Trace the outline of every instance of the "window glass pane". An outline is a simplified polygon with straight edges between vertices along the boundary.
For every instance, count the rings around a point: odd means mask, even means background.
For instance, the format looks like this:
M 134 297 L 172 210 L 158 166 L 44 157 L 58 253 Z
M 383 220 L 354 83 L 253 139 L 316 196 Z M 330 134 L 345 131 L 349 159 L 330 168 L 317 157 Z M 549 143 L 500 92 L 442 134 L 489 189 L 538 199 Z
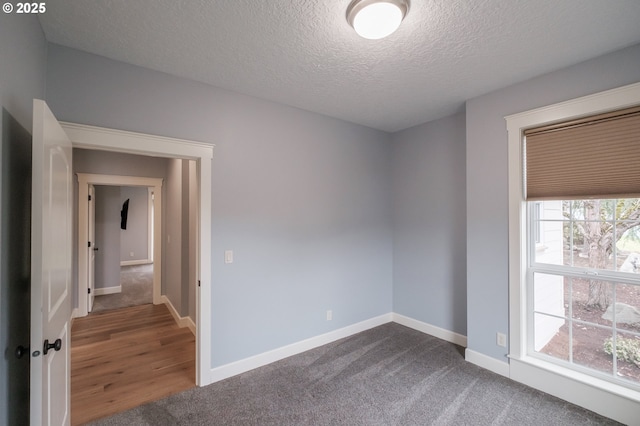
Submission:
M 616 257 L 618 270 L 622 272 L 640 274 L 640 226 L 634 226 L 630 228 L 626 227 L 627 222 L 617 222 L 616 227 L 619 232 L 615 235 L 621 236 L 617 239 L 616 246 Z
M 614 220 L 616 217 L 616 208 L 617 200 L 611 199 L 607 199 L 603 200 L 598 200 L 600 205 L 599 207 L 600 213 L 600 220 Z
M 573 222 L 566 221 L 568 222 L 563 222 L 563 242 L 562 246 L 563 254 L 563 264 L 569 266 L 573 264 L 573 257 L 578 256 L 578 252 L 572 250 L 573 243 L 575 239 L 575 235 L 574 230 L 575 227 Z
M 558 359 L 568 361 L 570 352 L 569 347 L 568 324 L 568 320 L 541 314 L 535 314 L 534 325 L 534 351 L 543 353 Z
M 572 220 L 584 220 L 585 218 L 583 200 L 568 200 L 563 202 L 563 217 Z
M 567 219 L 564 215 L 563 205 L 563 201 L 559 200 L 546 200 L 535 203 L 540 205 L 540 219 L 547 220 L 557 220 L 561 221 Z
M 634 199 L 623 199 L 615 200 L 615 219 L 619 221 L 637 221 L 636 217 L 640 208 L 640 199 L 636 198 Z
M 571 251 L 572 262 L 565 262 L 565 265 L 594 269 L 610 270 L 614 269 L 613 252 L 613 235 L 614 229 L 613 222 L 590 220 L 584 221 L 573 221 L 571 231 L 565 238 L 564 246 Z M 565 260 L 568 256 L 565 250 Z
M 627 252 L 620 250 L 617 254 L 618 264 L 619 264 L 618 268 L 621 272 L 625 272 L 637 274 L 640 274 L 640 250 L 637 252 Z
M 579 221 L 590 220 L 600 220 L 604 221 L 608 220 L 612 220 L 616 218 L 615 212 L 616 204 L 616 200 L 598 199 L 591 199 L 587 200 L 572 200 L 563 202 L 563 216 L 568 219 Z
M 605 310 L 609 307 L 613 296 L 612 284 L 606 281 L 581 278 L 573 278 L 572 283 L 572 317 L 573 319 L 593 324 L 599 324 L 611 327 L 612 323 L 607 315 Z
M 534 273 L 534 310 L 538 312 L 563 317 L 568 317 L 568 302 L 565 302 L 565 294 L 568 294 L 568 284 L 565 291 L 565 280 L 570 280 L 560 275 L 550 274 Z
M 640 286 L 636 285 L 624 284 L 619 283 L 615 285 L 615 309 L 613 303 L 609 305 L 603 314 L 603 318 L 609 321 L 609 325 L 613 325 L 614 317 L 615 319 L 617 330 L 624 330 L 640 334 Z
M 574 323 L 572 327 L 572 344 L 573 362 L 578 365 L 585 367 L 611 375 L 613 374 L 613 358 L 604 351 L 604 341 L 612 337 L 612 333 L 611 329 L 604 329 L 577 323 Z
M 537 230 L 540 236 L 540 241 L 536 244 L 535 251 L 535 261 L 541 263 L 561 265 L 566 263 L 564 258 L 563 241 L 563 221 L 540 221 Z
M 531 212 L 532 220 L 532 236 L 535 240 L 535 261 L 539 263 L 543 263 L 560 265 L 564 264 L 563 253 L 563 223 L 564 219 L 562 207 L 562 201 L 556 200 L 533 203 Z
M 617 357 L 617 368 L 616 375 L 621 378 L 634 382 L 636 385 L 640 384 L 640 336 L 627 333 L 617 333 L 615 343 L 616 351 L 613 350 L 613 346 L 610 341 L 606 341 L 603 345 L 606 353 L 610 354 L 612 358 L 615 351 Z

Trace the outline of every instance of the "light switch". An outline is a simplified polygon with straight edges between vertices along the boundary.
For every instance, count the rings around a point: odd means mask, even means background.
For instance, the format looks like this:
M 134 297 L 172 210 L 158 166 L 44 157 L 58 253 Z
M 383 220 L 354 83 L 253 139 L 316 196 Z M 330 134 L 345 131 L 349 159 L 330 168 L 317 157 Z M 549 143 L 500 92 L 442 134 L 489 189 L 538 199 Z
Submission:
M 225 264 L 229 264 L 233 263 L 233 250 L 225 250 L 224 255 L 224 260 Z

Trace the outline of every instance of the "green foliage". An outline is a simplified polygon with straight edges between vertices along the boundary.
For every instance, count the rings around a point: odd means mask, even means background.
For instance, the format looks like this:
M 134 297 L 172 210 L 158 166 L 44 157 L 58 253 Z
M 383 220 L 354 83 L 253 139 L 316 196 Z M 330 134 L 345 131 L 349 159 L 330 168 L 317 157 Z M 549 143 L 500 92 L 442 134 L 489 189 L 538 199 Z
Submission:
M 640 340 L 637 339 L 616 337 L 616 356 L 617 358 L 634 364 L 640 368 Z M 613 343 L 612 338 L 607 338 L 604 343 L 604 352 L 612 356 L 613 352 Z

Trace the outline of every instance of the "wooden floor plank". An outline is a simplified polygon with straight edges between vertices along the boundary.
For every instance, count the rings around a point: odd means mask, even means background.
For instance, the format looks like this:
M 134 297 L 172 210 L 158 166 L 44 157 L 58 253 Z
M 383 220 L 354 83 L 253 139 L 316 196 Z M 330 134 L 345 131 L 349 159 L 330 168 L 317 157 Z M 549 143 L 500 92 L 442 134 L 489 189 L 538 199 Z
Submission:
M 195 338 L 188 328 L 179 328 L 165 305 L 143 305 L 92 315 L 74 320 L 71 335 L 71 425 L 78 425 L 144 404 L 190 388 L 195 387 Z

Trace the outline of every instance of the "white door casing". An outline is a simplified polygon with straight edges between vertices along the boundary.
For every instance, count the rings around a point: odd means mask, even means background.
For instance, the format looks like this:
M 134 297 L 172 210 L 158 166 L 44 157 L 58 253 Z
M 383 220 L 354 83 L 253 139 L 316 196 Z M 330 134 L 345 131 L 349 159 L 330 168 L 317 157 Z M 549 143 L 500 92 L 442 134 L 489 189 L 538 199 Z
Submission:
M 214 145 L 191 141 L 70 123 L 62 123 L 63 128 L 69 136 L 74 147 L 124 153 L 196 160 L 199 196 L 198 211 L 198 227 L 197 280 L 202 285 L 198 286 L 196 305 L 196 384 L 201 387 L 211 383 L 211 331 L 212 327 L 211 302 L 211 196 L 212 162 Z M 154 258 L 158 257 L 156 251 L 161 248 L 161 238 L 154 236 Z M 161 192 L 155 192 L 155 206 L 161 206 Z M 154 211 L 162 209 L 156 207 Z
M 87 279 L 88 295 L 87 300 L 88 302 L 87 307 L 87 311 L 91 313 L 95 297 L 95 259 L 98 248 L 96 245 L 95 236 L 95 189 L 94 185 L 89 185 L 88 190 L 88 240 L 87 248 L 88 252 L 87 256 L 88 258 Z
M 91 229 L 95 234 L 95 207 L 92 213 L 91 208 L 94 203 L 86 204 L 78 202 L 78 245 L 79 249 L 78 256 L 78 304 L 79 308 L 76 316 L 80 317 L 85 316 L 90 312 L 95 290 L 91 281 L 95 276 L 95 269 L 91 271 L 95 253 L 92 247 L 85 251 L 80 248 L 89 246 L 89 241 L 93 247 L 95 235 L 91 237 Z M 87 199 L 94 185 L 111 186 L 132 186 L 147 187 L 153 192 L 158 194 L 156 198 L 158 203 L 162 204 L 162 178 L 151 178 L 127 176 L 77 173 L 78 181 L 78 200 Z M 153 271 L 153 304 L 161 304 L 161 282 L 162 260 L 161 238 L 162 226 L 162 209 L 153 209 L 154 216 L 153 220 L 154 246 L 152 259 L 154 264 Z M 106 246 L 101 249 L 107 250 Z M 121 250 L 118 245 L 117 250 Z
M 72 227 L 72 150 L 70 141 L 44 101 L 34 99 L 33 112 L 32 246 L 31 250 L 32 270 L 31 301 L 31 340 L 30 419 L 31 425 L 67 425 L 70 421 L 70 327 L 71 305 Z

